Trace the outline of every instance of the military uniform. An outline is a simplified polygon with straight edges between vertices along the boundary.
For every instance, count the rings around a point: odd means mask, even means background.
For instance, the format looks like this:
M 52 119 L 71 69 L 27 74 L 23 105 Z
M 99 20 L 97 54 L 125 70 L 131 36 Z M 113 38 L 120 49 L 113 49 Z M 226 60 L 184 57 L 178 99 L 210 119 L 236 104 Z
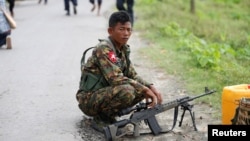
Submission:
M 143 93 L 143 87 L 151 85 L 151 83 L 147 82 L 137 75 L 135 69 L 130 61 L 129 56 L 130 50 L 129 45 L 123 45 L 120 50 L 116 49 L 110 38 L 106 39 L 102 39 L 93 51 L 92 56 L 88 58 L 87 62 L 81 65 L 81 75 L 80 86 L 76 96 L 79 103 L 79 107 L 82 111 L 84 113 L 89 116 L 105 115 L 108 117 L 112 117 L 117 116 L 118 112 L 122 109 L 133 106 L 144 99 L 145 97 Z

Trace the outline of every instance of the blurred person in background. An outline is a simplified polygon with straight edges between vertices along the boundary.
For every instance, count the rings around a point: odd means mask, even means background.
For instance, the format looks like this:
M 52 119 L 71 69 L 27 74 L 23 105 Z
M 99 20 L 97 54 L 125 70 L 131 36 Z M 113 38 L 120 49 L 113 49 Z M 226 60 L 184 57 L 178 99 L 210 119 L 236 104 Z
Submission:
M 47 4 L 48 1 L 46 0 L 44 0 L 44 4 Z M 43 0 L 39 0 L 38 3 L 40 4 L 42 1 Z
M 97 15 L 99 16 L 100 15 L 100 11 L 102 3 L 102 0 L 90 0 L 90 2 L 93 6 L 91 10 L 92 13 L 95 9 L 96 7 L 95 1 L 97 1 Z
M 76 0 L 64 0 L 65 10 L 67 11 L 66 15 L 69 16 L 70 16 L 70 3 L 71 1 L 73 5 L 73 9 L 75 16 L 77 13 L 77 9 L 76 8 L 78 4 L 78 1 Z
M 134 21 L 134 13 L 133 8 L 134 4 L 134 0 L 116 0 L 116 6 L 119 11 L 123 10 L 128 12 L 131 18 L 131 21 L 133 27 Z M 126 2 L 126 6 L 124 6 L 125 4 Z
M 11 33 L 11 29 L 9 24 L 2 10 L 3 10 L 7 11 L 6 4 L 5 0 L 0 0 L 0 48 L 4 45 L 8 46 L 7 47 L 7 49 L 11 49 L 12 48 L 10 35 Z
M 9 10 L 11 14 L 12 17 L 14 17 L 14 12 L 15 0 L 7 0 L 7 1 L 9 4 Z

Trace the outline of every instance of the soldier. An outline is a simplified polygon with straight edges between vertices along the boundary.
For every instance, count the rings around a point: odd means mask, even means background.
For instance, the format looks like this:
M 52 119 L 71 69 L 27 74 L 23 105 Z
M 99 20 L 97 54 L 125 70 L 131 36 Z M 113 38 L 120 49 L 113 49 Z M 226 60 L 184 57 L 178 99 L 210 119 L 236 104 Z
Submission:
M 109 19 L 109 24 L 108 31 L 109 35 L 107 39 L 100 39 L 98 43 L 92 53 L 92 56 L 89 57 L 86 64 L 82 63 L 81 68 L 81 76 L 79 89 L 76 95 L 77 100 L 79 103 L 79 107 L 82 111 L 85 114 L 93 117 L 92 127 L 98 131 L 102 131 L 102 127 L 112 123 L 116 122 L 116 117 L 121 109 L 124 109 L 135 105 L 145 99 L 149 102 L 151 102 L 150 107 L 154 106 L 158 103 L 162 103 L 162 97 L 161 95 L 152 84 L 144 80 L 139 76 L 137 74 L 129 57 L 130 49 L 129 45 L 126 45 L 132 32 L 132 27 L 130 18 L 129 14 L 125 11 L 119 11 L 112 14 Z

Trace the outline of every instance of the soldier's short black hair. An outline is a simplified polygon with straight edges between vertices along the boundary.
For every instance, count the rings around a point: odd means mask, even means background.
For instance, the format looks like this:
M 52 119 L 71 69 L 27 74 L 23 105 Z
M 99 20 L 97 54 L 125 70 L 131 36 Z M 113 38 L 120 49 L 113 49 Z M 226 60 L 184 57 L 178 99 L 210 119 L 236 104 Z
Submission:
M 129 15 L 126 11 L 120 11 L 112 13 L 109 19 L 109 27 L 114 27 L 117 23 L 121 22 L 119 23 L 124 24 L 127 22 L 131 22 L 131 19 Z

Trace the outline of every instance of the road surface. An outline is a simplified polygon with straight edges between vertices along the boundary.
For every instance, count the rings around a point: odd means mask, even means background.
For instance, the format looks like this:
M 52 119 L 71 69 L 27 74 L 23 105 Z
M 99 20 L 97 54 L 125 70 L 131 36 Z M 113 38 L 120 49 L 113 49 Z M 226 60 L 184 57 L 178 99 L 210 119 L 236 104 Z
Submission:
M 106 33 L 107 21 L 105 17 L 105 11 L 114 6 L 114 1 L 104 1 L 101 10 L 101 16 L 97 16 L 96 12 L 92 13 L 90 10 L 93 6 L 87 1 L 79 1 L 78 6 L 78 15 L 65 16 L 63 0 L 49 0 L 47 5 L 40 4 L 35 0 L 26 0 L 24 1 L 17 1 L 15 7 L 15 19 L 17 23 L 17 28 L 12 31 L 11 37 L 13 46 L 12 50 L 8 50 L 4 47 L 0 49 L 0 105 L 0 141 L 72 141 L 81 140 L 78 130 L 77 124 L 82 120 L 82 114 L 77 105 L 75 94 L 77 90 L 80 77 L 80 60 L 83 50 L 96 44 L 99 38 L 106 37 Z

